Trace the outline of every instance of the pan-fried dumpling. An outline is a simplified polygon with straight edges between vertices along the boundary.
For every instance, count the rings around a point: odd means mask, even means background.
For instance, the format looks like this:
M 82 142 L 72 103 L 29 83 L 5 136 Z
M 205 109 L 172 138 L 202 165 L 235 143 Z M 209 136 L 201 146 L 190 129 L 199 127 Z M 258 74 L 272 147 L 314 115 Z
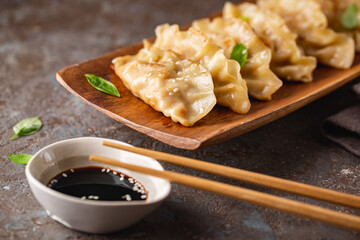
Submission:
M 360 0 L 315 0 L 320 4 L 322 9 L 326 16 L 330 27 L 336 30 L 336 31 L 343 32 L 352 36 L 355 42 L 355 47 L 357 52 L 360 52 L 360 24 L 351 29 L 348 29 L 342 25 L 341 20 L 344 13 L 348 7 L 352 4 L 356 4 L 357 8 L 357 12 L 356 17 L 359 24 L 360 20 Z
M 341 33 L 337 33 L 328 27 L 327 20 L 318 3 L 314 0 L 259 0 L 258 3 L 261 7 L 272 10 L 279 14 L 285 21 L 290 29 L 299 35 L 298 43 L 304 50 L 307 55 L 315 56 L 321 63 L 337 68 L 345 69 L 351 67 L 354 57 L 355 52 L 353 39 Z
M 316 60 L 314 57 L 304 56 L 296 43 L 297 35 L 289 30 L 285 22 L 279 15 L 269 10 L 260 8 L 256 5 L 251 3 L 243 3 L 236 5 L 226 2 L 223 11 L 223 16 L 226 18 L 245 18 L 254 31 L 272 50 L 272 57 L 270 65 L 271 69 L 280 77 L 288 80 L 308 82 L 312 81 L 312 73 L 316 67 Z M 243 75 L 244 79 L 247 76 Z
M 208 19 L 202 19 L 194 21 L 192 25 L 195 28 L 206 34 L 212 41 L 223 49 L 226 57 L 230 58 L 230 56 L 234 46 L 238 43 L 242 44 L 247 48 L 248 54 L 247 60 L 241 68 L 240 72 L 242 76 L 246 81 L 249 93 L 249 95 L 257 99 L 264 100 L 271 100 L 271 95 L 275 92 L 282 86 L 282 82 L 270 69 L 271 49 L 264 44 L 256 35 L 252 30 L 248 23 L 240 19 L 234 18 L 225 19 L 218 17 L 211 21 Z
M 209 72 L 202 65 L 183 58 L 171 51 L 165 51 L 151 47 L 151 43 L 144 42 L 145 47 L 135 56 L 126 56 L 118 57 L 113 60 L 114 68 L 116 73 L 121 79 L 125 85 L 134 95 L 138 97 L 158 111 L 162 111 L 165 116 L 170 117 L 175 122 L 179 122 L 185 126 L 191 126 L 197 121 L 206 115 L 213 108 L 216 103 L 212 78 Z
M 218 104 L 229 107 L 234 111 L 238 113 L 247 113 L 250 107 L 246 83 L 242 78 L 240 74 L 240 66 L 237 61 L 226 58 L 222 49 L 210 41 L 207 36 L 194 28 L 190 28 L 186 31 L 180 31 L 178 25 L 171 25 L 166 24 L 156 27 L 156 39 L 153 46 L 156 47 L 167 50 L 171 50 L 181 55 L 185 58 L 189 59 L 195 62 L 199 62 L 211 73 L 214 84 L 214 90 Z

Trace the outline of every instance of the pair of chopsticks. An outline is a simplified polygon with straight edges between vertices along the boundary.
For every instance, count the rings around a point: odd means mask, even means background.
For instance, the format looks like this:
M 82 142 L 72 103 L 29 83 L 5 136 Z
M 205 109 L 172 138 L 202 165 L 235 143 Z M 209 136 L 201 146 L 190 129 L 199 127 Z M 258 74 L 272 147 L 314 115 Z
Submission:
M 166 171 L 160 171 L 149 168 L 139 166 L 120 162 L 112 159 L 91 155 L 90 160 L 96 161 L 120 167 L 141 173 L 157 177 L 166 179 L 171 182 L 188 186 L 230 197 L 257 205 L 274 209 L 334 225 L 358 231 L 360 231 L 360 217 L 296 201 L 231 185 L 182 174 Z M 291 193 L 352 207 L 360 208 L 360 197 L 353 195 L 304 184 L 292 181 L 270 176 L 211 163 L 184 157 L 131 146 L 126 146 L 110 142 L 103 141 L 103 145 L 151 157 L 156 159 L 210 173 L 226 177 Z

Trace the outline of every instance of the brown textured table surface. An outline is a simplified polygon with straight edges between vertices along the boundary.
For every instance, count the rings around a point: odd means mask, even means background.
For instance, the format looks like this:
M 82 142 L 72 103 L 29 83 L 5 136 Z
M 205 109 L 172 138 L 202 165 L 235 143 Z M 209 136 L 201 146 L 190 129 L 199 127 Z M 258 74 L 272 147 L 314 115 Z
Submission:
M 156 25 L 167 22 L 183 25 L 220 9 L 224 1 L 165 1 L 96 1 L 0 0 L 0 160 L 0 239 L 349 239 L 360 239 L 359 233 L 308 220 L 186 187 L 173 184 L 172 193 L 160 208 L 131 228 L 109 235 L 90 235 L 68 229 L 49 218 L 30 192 L 24 173 L 25 166 L 15 164 L 3 155 L 21 153 L 33 154 L 46 145 L 64 139 L 82 136 L 95 136 L 116 139 L 138 146 L 190 157 L 328 188 L 359 195 L 360 189 L 360 159 L 324 138 L 320 132 L 320 123 L 325 117 L 358 102 L 350 87 L 356 80 L 325 97 L 285 117 L 259 129 L 218 145 L 194 151 L 187 151 L 174 148 L 145 136 L 125 126 L 98 112 L 69 93 L 55 81 L 55 72 L 68 65 L 83 61 L 152 36 Z M 261 188 L 164 163 L 167 169 L 246 187 L 359 215 L 360 211 Z M 12 126 L 22 119 L 40 115 L 44 125 L 38 133 L 9 142 L 12 135 Z

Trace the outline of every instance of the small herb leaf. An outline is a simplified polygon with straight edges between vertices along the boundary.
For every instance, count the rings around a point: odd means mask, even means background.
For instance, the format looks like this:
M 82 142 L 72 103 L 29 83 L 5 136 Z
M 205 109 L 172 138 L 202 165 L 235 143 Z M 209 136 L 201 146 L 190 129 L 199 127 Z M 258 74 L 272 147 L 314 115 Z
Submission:
M 95 88 L 98 90 L 111 95 L 118 97 L 120 97 L 120 95 L 115 85 L 101 77 L 93 74 L 85 74 L 85 76 L 90 84 Z
M 239 63 L 241 67 L 245 64 L 247 60 L 248 54 L 247 48 L 242 44 L 236 44 L 233 48 L 231 54 L 230 59 L 237 60 L 235 61 L 239 62 Z
M 246 16 L 241 16 L 240 19 L 244 21 L 248 21 L 250 19 Z
M 27 118 L 19 122 L 13 127 L 14 135 L 10 140 L 10 141 L 17 137 L 18 136 L 24 136 L 31 135 L 38 131 L 42 126 L 42 123 L 39 117 L 37 116 L 38 117 L 28 118 Z
M 33 157 L 33 155 L 23 154 L 12 154 L 8 155 L 5 156 L 7 156 L 14 162 L 18 164 L 27 164 L 29 160 Z
M 350 30 L 353 29 L 358 26 L 357 12 L 358 10 L 357 6 L 354 2 L 353 4 L 349 5 L 345 11 L 344 12 L 341 19 L 341 23 L 343 27 Z

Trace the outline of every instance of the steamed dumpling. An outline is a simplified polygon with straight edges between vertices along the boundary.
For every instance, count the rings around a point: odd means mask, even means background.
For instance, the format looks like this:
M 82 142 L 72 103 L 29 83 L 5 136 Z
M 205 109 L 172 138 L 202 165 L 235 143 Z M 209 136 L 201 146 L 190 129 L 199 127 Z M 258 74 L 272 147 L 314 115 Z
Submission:
M 151 47 L 151 43 L 144 42 L 145 47 L 135 56 L 126 56 L 118 57 L 113 60 L 114 68 L 116 73 L 121 79 L 125 85 L 135 96 L 140 98 L 155 109 L 162 112 L 165 116 L 170 117 L 175 122 L 179 122 L 185 126 L 191 126 L 197 121 L 209 113 L 216 103 L 212 78 L 209 72 L 200 63 L 191 61 L 183 58 L 171 51 L 166 51 Z
M 226 18 L 245 18 L 254 31 L 272 50 L 272 57 L 270 65 L 271 69 L 280 77 L 287 80 L 309 82 L 313 79 L 312 74 L 316 66 L 316 58 L 308 56 L 304 56 L 296 43 L 297 35 L 289 30 L 285 22 L 279 15 L 269 10 L 260 8 L 256 5 L 251 3 L 242 3 L 237 5 L 227 2 L 224 7 L 223 12 L 223 16 Z
M 338 33 L 329 28 L 326 17 L 322 11 L 320 5 L 314 0 L 259 0 L 258 3 L 261 7 L 274 11 L 283 17 L 288 27 L 293 31 L 299 35 L 298 43 L 304 50 L 307 55 L 315 56 L 321 63 L 337 68 L 345 69 L 351 67 L 354 59 L 355 48 L 353 39 L 344 34 Z
M 322 9 L 326 16 L 329 23 L 329 26 L 336 30 L 336 31 L 343 32 L 353 37 L 355 44 L 356 51 L 360 53 L 360 24 L 359 24 L 353 29 L 348 29 L 344 27 L 341 23 L 341 19 L 346 9 L 352 4 L 356 4 L 357 8 L 357 12 L 356 16 L 358 23 L 360 23 L 360 4 L 360 0 L 315 0 L 320 4 Z
M 186 31 L 180 31 L 178 25 L 171 25 L 166 24 L 156 27 L 156 39 L 153 46 L 166 50 L 171 50 L 181 55 L 185 58 L 189 59 L 195 62 L 200 62 L 211 74 L 214 84 L 214 90 L 218 104 L 229 107 L 234 111 L 238 113 L 248 113 L 250 106 L 246 83 L 242 78 L 240 74 L 240 66 L 238 62 L 227 58 L 222 49 L 210 41 L 207 36 L 203 34 L 195 28 L 190 28 Z
M 269 65 L 271 58 L 271 49 L 266 46 L 256 35 L 252 30 L 248 23 L 240 19 L 234 18 L 225 19 L 218 17 L 211 21 L 208 19 L 202 19 L 194 21 L 192 25 L 195 28 L 206 34 L 212 41 L 223 49 L 226 57 L 230 58 L 230 56 L 234 46 L 238 43 L 242 44 L 247 48 L 248 54 L 247 60 L 241 68 L 240 72 L 242 76 L 246 81 L 249 93 L 249 95 L 257 99 L 264 100 L 271 100 L 271 95 L 275 92 L 282 86 L 282 82 L 270 69 Z

